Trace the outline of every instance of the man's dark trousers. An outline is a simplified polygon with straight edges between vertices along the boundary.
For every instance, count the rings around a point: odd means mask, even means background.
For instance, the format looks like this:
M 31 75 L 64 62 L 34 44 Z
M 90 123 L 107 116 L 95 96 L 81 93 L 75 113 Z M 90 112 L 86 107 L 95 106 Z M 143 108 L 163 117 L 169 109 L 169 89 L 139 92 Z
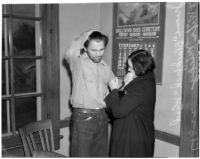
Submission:
M 74 108 L 73 110 L 71 124 L 71 143 L 70 156 L 73 157 L 108 157 L 108 118 L 106 112 L 105 114 L 105 109 L 97 109 L 99 110 L 94 109 L 90 109 Z

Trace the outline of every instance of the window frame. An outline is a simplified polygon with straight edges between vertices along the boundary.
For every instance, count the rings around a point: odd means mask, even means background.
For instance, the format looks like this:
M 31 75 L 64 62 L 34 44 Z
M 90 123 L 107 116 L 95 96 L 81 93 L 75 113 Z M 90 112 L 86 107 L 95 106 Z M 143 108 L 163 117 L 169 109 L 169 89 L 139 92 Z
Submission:
M 54 131 L 55 147 L 57 149 L 59 148 L 60 132 L 59 128 L 60 108 L 60 62 L 59 57 L 60 59 L 59 52 L 59 4 L 40 4 L 40 10 L 42 14 L 41 18 L 35 17 L 36 20 L 41 20 L 41 30 L 42 48 L 43 56 L 31 57 L 34 59 L 42 58 L 41 63 L 41 77 L 42 93 L 33 93 L 29 96 L 41 96 L 41 119 L 51 119 L 53 124 Z M 14 133 L 14 136 L 2 137 L 2 150 L 5 151 L 12 150 L 18 148 L 23 148 L 22 143 L 19 135 Z M 7 14 L 3 16 L 11 20 L 13 16 Z M 11 53 L 12 51 L 12 39 L 13 38 L 9 37 L 11 45 Z M 15 121 L 14 116 L 11 120 L 13 124 Z M 14 68 L 13 61 L 11 61 L 11 67 Z M 15 105 L 11 106 L 12 112 L 14 107 L 14 106 Z M 12 5 L 6 4 L 10 7 Z M 15 16 L 16 19 L 20 17 Z M 11 98 L 12 101 L 15 98 Z M 9 59 L 14 60 L 14 58 Z M 8 34 L 11 36 L 11 33 Z M 11 94 L 13 93 L 15 92 L 11 92 Z M 12 52 L 11 55 L 12 57 Z

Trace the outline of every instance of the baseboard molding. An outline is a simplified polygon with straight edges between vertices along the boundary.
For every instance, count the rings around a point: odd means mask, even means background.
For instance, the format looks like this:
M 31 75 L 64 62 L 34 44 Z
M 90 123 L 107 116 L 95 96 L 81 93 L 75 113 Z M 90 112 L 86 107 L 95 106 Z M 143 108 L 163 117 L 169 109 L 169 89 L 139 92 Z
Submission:
M 164 141 L 177 146 L 180 146 L 180 136 L 179 136 L 165 132 L 159 130 L 155 130 L 155 138 L 159 140 Z

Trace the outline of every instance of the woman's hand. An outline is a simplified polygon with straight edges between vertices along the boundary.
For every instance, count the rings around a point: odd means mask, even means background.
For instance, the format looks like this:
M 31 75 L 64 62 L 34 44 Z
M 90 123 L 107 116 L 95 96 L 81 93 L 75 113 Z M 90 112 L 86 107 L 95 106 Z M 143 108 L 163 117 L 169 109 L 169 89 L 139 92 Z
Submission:
M 114 78 L 110 81 L 109 86 L 111 90 L 116 89 L 118 89 L 119 85 L 119 81 L 117 77 Z
M 124 86 L 125 86 L 130 82 L 133 80 L 133 76 L 132 73 L 129 72 L 125 75 L 124 80 Z

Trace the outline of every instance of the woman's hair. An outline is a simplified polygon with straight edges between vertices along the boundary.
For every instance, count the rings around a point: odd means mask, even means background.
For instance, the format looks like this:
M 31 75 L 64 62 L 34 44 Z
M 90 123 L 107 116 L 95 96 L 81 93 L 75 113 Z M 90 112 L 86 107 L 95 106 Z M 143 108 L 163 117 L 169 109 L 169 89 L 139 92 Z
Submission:
M 128 57 L 132 63 L 133 67 L 134 70 L 136 75 L 139 76 L 143 76 L 149 72 L 153 71 L 155 68 L 155 64 L 153 58 L 150 53 L 145 50 L 139 50 L 132 52 Z
M 97 40 L 104 41 L 105 47 L 107 46 L 109 39 L 107 36 L 97 31 L 95 31 L 91 33 L 89 37 L 84 43 L 84 47 L 87 48 L 89 44 L 90 41 L 92 40 L 96 40 L 99 41 Z

